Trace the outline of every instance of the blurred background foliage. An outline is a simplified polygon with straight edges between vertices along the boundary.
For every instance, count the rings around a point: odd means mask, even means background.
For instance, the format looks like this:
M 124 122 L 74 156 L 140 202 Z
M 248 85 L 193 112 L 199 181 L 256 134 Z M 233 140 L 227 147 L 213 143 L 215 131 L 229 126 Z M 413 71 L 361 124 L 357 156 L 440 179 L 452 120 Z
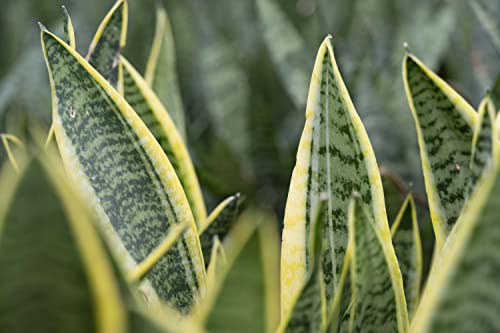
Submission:
M 424 192 L 414 124 L 405 97 L 400 68 L 406 42 L 412 51 L 456 89 L 475 107 L 500 74 L 500 50 L 495 48 L 494 30 L 499 31 L 500 1 L 492 0 L 324 0 L 163 0 L 171 21 L 176 47 L 178 77 L 186 113 L 187 141 L 210 208 L 222 198 L 239 191 L 245 194 L 249 203 L 271 207 L 282 216 L 297 147 L 305 117 L 305 99 L 317 48 L 326 34 L 333 34 L 337 59 L 351 96 L 368 132 L 379 163 L 389 173 L 400 178 L 418 192 Z M 76 32 L 78 51 L 84 55 L 101 19 L 113 4 L 115 0 L 2 0 L 0 14 L 0 130 L 22 136 L 31 122 L 40 120 L 49 127 L 51 116 L 50 93 L 47 74 L 40 45 L 38 20 L 54 31 L 62 31 L 62 5 L 66 6 L 72 17 Z M 153 38 L 156 2 L 152 0 L 129 0 L 129 27 L 126 47 L 123 52 L 140 71 L 144 71 Z M 494 19 L 488 27 L 479 23 L 477 5 L 483 6 Z M 0 159 L 6 159 L 2 149 Z

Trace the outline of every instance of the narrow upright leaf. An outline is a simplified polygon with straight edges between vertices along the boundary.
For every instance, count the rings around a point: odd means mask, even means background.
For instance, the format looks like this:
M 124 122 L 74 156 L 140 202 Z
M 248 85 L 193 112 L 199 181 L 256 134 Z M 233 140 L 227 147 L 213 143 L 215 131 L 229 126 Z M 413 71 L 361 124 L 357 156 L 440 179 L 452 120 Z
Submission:
M 126 40 L 128 16 L 128 5 L 126 0 L 118 0 L 105 17 L 101 23 L 90 45 L 86 58 L 91 65 L 104 77 L 108 80 L 113 87 L 117 87 L 120 80 L 119 56 L 121 49 L 125 46 Z M 117 90 L 121 90 L 120 86 Z
M 219 266 L 214 285 L 208 292 L 198 314 L 208 332 L 229 333 L 236 332 L 247 333 L 262 332 L 275 333 L 279 302 L 276 291 L 278 287 L 278 263 L 279 239 L 276 228 L 277 222 L 270 213 L 253 210 L 249 210 L 242 215 L 223 243 L 227 259 L 226 263 Z
M 406 54 L 403 61 L 403 75 L 406 92 L 417 130 L 423 173 L 438 250 L 442 248 L 447 236 L 457 219 L 467 198 L 467 191 L 470 174 L 470 161 L 474 127 L 476 123 L 476 113 L 470 105 L 440 78 L 426 67 L 413 54 Z
M 422 281 L 422 248 L 416 210 L 414 200 L 410 193 L 404 201 L 396 218 L 391 228 L 392 240 L 402 277 L 409 318 L 411 319 L 416 309 L 419 300 L 420 292 L 420 288 Z
M 75 34 L 71 18 L 65 6 L 62 6 L 63 11 L 64 15 L 64 36 L 63 40 L 75 50 L 76 46 Z
M 467 2 L 472 8 L 475 15 L 488 34 L 499 55 L 500 53 L 500 23 L 498 19 L 498 11 L 500 8 L 495 0 L 472 0 Z M 495 5 L 497 10 L 495 12 Z
M 272 60 L 276 67 L 281 80 L 287 92 L 297 108 L 301 109 L 305 106 L 307 97 L 307 85 L 310 78 L 309 75 L 310 68 L 308 66 L 309 53 L 301 35 L 286 16 L 280 7 L 276 0 L 257 0 L 257 9 L 263 35 L 265 42 Z
M 326 324 L 326 304 L 321 261 L 321 256 L 323 249 L 323 240 L 321 234 L 323 227 L 323 219 L 321 215 L 321 205 L 321 201 L 316 209 L 315 217 L 313 218 L 309 244 L 311 248 L 311 256 L 312 261 L 308 275 L 303 286 L 298 294 L 288 318 L 283 318 L 278 332 L 294 333 L 295 332 L 308 332 L 312 333 L 319 332 Z
M 498 207 L 500 207 L 500 176 L 498 170 L 499 151 L 495 147 L 493 167 L 485 171 L 479 181 L 449 237 L 435 266 L 440 268 L 432 271 L 410 329 L 411 333 L 436 332 L 442 333 L 481 332 L 496 332 L 500 330 L 500 320 L 498 313 L 500 306 L 500 293 L 498 287 L 498 277 L 500 273 L 500 225 L 498 221 Z
M 355 110 L 336 64 L 330 36 L 320 46 L 312 76 L 306 111 L 306 121 L 298 149 L 296 165 L 293 172 L 285 213 L 281 264 L 282 300 L 282 317 L 286 316 L 306 277 L 306 273 L 312 260 L 308 251 L 308 235 L 310 231 L 312 211 L 321 196 L 325 196 L 323 232 L 326 248 L 321 262 L 328 305 L 333 299 L 342 270 L 348 237 L 347 228 L 347 218 L 349 199 L 354 191 L 361 193 L 361 203 L 369 213 L 378 231 L 385 238 L 390 239 L 390 233 L 385 212 L 383 191 L 377 163 L 367 135 L 360 119 Z M 395 261 L 395 256 L 392 247 L 387 247 L 385 254 Z
M 182 137 L 185 138 L 185 128 L 184 111 L 180 94 L 176 68 L 175 49 L 174 40 L 169 20 L 167 13 L 163 7 L 158 7 L 156 15 L 156 25 L 154 38 L 148 61 L 146 66 L 145 79 L 167 110 Z
M 204 289 L 205 275 L 201 250 L 193 217 L 186 197 L 174 169 L 158 143 L 134 111 L 100 74 L 69 46 L 47 30 L 42 29 L 41 38 L 50 78 L 53 101 L 53 118 L 55 135 L 67 172 L 78 185 L 88 203 L 97 214 L 100 224 L 120 261 L 127 270 L 133 269 L 152 252 L 167 234 L 171 226 L 185 222 L 190 226 L 179 241 L 152 269 L 145 277 L 143 288 L 149 299 L 159 298 L 168 302 L 184 313 L 189 311 L 198 300 L 200 291 Z
M 353 302 L 350 319 L 350 332 L 405 332 L 408 327 L 405 299 L 399 268 L 396 260 L 387 256 L 387 248 L 392 248 L 391 239 L 381 235 L 370 214 L 363 207 L 360 198 L 354 198 L 351 204 L 349 215 L 349 222 L 350 244 L 352 244 L 351 269 L 352 296 Z
M 26 171 L 19 174 L 11 170 L 8 177 L 0 177 L 0 186 L 5 196 L 13 198 L 10 205 L 0 205 L 0 317 L 0 331 L 13 333 L 32 332 L 50 333 L 75 332 L 125 333 L 127 329 L 126 312 L 109 259 L 87 212 L 64 178 L 64 171 L 58 166 L 48 162 L 48 158 L 41 158 L 29 163 L 27 158 L 21 169 Z
M 206 222 L 201 227 L 199 231 L 202 250 L 206 268 L 209 265 L 215 237 L 222 242 L 230 230 L 236 220 L 239 208 L 242 201 L 240 194 L 238 193 L 230 197 L 229 197 L 219 204 L 208 217 Z
M 475 184 L 483 172 L 485 168 L 488 168 L 493 159 L 492 155 L 494 150 L 494 146 L 497 145 L 497 139 L 492 132 L 496 132 L 495 125 L 495 113 L 494 106 L 489 96 L 484 98 L 479 107 L 476 126 L 473 137 L 471 158 L 470 163 L 470 167 L 472 175 L 471 188 L 472 191 Z
M 174 168 L 177 175 L 185 192 L 193 213 L 198 228 L 206 219 L 206 210 L 197 176 L 186 146 L 182 138 L 169 115 L 155 94 L 144 80 L 131 64 L 122 56 L 120 62 L 123 66 L 123 95 L 125 99 L 134 110 L 151 132 L 159 143 Z

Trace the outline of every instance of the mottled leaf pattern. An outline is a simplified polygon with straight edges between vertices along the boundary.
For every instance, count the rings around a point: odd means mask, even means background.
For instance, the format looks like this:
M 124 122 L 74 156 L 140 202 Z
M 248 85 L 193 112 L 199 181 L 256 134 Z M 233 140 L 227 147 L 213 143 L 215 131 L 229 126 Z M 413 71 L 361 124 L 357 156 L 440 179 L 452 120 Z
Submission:
M 492 160 L 492 156 L 497 140 L 493 135 L 495 123 L 495 113 L 494 106 L 488 95 L 481 103 L 479 107 L 476 127 L 472 144 L 472 151 L 470 164 L 471 174 L 470 191 L 472 191 L 477 181 L 482 174 L 485 168 L 488 168 Z
M 408 315 L 411 320 L 419 300 L 420 292 L 420 288 L 422 281 L 422 248 L 416 210 L 414 201 L 411 193 L 404 201 L 396 218 L 391 228 L 392 241 L 402 276 L 405 296 L 408 310 Z
M 152 47 L 148 61 L 145 74 L 145 79 L 151 87 L 167 110 L 182 137 L 185 138 L 185 128 L 184 111 L 181 98 L 177 76 L 175 54 L 175 48 L 174 41 L 168 16 L 164 8 L 158 7 L 156 17 L 156 29 Z
M 45 158 L 28 163 L 26 158 L 21 169 L 25 172 L 17 173 L 11 168 L 1 170 L 7 177 L 0 176 L 0 186 L 6 199 L 15 196 L 10 205 L 0 206 L 0 263 L 2 267 L 0 271 L 0 331 L 15 333 L 33 332 L 48 333 L 77 332 L 126 333 L 126 314 L 109 259 L 86 210 L 82 207 L 80 198 L 74 195 L 66 182 L 62 168 L 50 163 Z
M 125 99 L 134 110 L 154 136 L 159 143 L 174 168 L 188 199 L 196 223 L 199 227 L 206 218 L 206 211 L 199 183 L 190 156 L 182 138 L 169 115 L 155 94 L 136 70 L 123 56 L 120 61 L 123 66 L 123 95 Z
M 47 30 L 42 30 L 41 38 L 50 78 L 53 100 L 53 116 L 55 135 L 67 171 L 80 188 L 86 200 L 99 217 L 99 222 L 119 259 L 126 269 L 132 269 L 149 255 L 152 250 L 162 241 L 172 224 L 187 223 L 189 227 L 178 244 L 165 255 L 146 276 L 142 291 L 152 299 L 158 297 L 169 302 L 183 312 L 188 312 L 197 300 L 199 291 L 204 288 L 205 275 L 202 256 L 195 224 L 184 192 L 172 166 L 156 140 L 134 111 L 100 74 L 72 49 Z
M 76 48 L 76 45 L 75 34 L 71 18 L 65 6 L 63 6 L 64 20 L 64 36 L 63 40 L 69 45 L 73 48 Z
M 447 236 L 457 219 L 467 198 L 467 192 L 468 184 L 471 173 L 469 169 L 474 126 L 476 122 L 476 114 L 472 107 L 450 87 L 421 63 L 416 57 L 410 54 L 406 54 L 403 61 L 403 75 L 408 99 L 416 125 L 426 188 L 438 249 L 441 249 Z
M 278 332 L 294 333 L 297 332 L 311 333 L 318 332 L 326 325 L 325 302 L 325 294 L 321 261 L 321 256 L 323 248 L 323 238 L 321 234 L 323 228 L 322 203 L 320 202 L 316 208 L 315 216 L 311 222 L 312 225 L 309 244 L 311 249 L 312 262 L 306 280 L 299 293 L 292 307 L 289 317 L 284 319 L 281 324 Z
M 312 211 L 321 196 L 325 196 L 323 234 L 327 246 L 322 259 L 322 266 L 326 295 L 328 302 L 333 298 L 342 269 L 347 243 L 347 214 L 349 199 L 354 191 L 359 192 L 364 206 L 366 206 L 378 230 L 390 239 L 388 223 L 385 214 L 383 191 L 377 164 L 369 141 L 360 119 L 355 110 L 336 64 L 331 43 L 331 37 L 327 37 L 320 47 L 313 72 L 306 111 L 306 122 L 297 153 L 297 161 L 293 173 L 285 213 L 285 222 L 283 236 L 281 270 L 282 292 L 282 316 L 286 315 L 292 301 L 304 283 L 310 260 L 307 243 Z
M 380 235 L 369 212 L 364 209 L 360 198 L 354 198 L 351 204 L 349 215 L 349 222 L 350 244 L 352 244 L 351 269 L 352 293 L 353 302 L 350 319 L 350 332 L 405 332 L 408 326 L 408 319 L 406 315 L 406 304 L 404 304 L 404 297 L 401 277 L 397 261 L 387 257 L 385 252 L 391 245 L 390 240 Z
M 465 206 L 462 214 L 448 238 L 439 261 L 434 265 L 438 268 L 432 271 L 410 330 L 415 333 L 426 332 L 453 333 L 470 332 L 496 332 L 500 330 L 500 321 L 498 315 L 500 307 L 500 293 L 498 287 L 498 277 L 500 273 L 500 225 L 498 221 L 498 207 L 500 207 L 500 179 L 498 171 L 498 148 L 494 152 L 495 160 L 494 167 L 485 172 Z
M 305 106 L 307 97 L 307 85 L 310 78 L 309 75 L 310 69 L 307 65 L 310 63 L 309 58 L 310 55 L 301 35 L 289 20 L 284 13 L 276 0 L 257 0 L 257 6 L 258 14 L 264 39 L 272 60 L 276 67 L 281 80 L 287 92 L 297 108 L 301 109 Z
M 126 0 L 118 0 L 102 21 L 90 45 L 86 58 L 91 65 L 104 77 L 109 81 L 112 86 L 117 87 L 119 80 L 120 71 L 119 64 L 119 57 L 121 49 L 125 46 L 128 17 L 128 6 Z M 122 88 L 118 87 L 119 91 Z
M 208 267 L 210 260 L 215 238 L 222 242 L 235 222 L 238 214 L 239 206 L 242 202 L 242 198 L 239 193 L 238 193 L 222 201 L 208 217 L 206 222 L 202 225 L 199 232 L 200 234 L 200 241 L 204 258 L 205 266 Z

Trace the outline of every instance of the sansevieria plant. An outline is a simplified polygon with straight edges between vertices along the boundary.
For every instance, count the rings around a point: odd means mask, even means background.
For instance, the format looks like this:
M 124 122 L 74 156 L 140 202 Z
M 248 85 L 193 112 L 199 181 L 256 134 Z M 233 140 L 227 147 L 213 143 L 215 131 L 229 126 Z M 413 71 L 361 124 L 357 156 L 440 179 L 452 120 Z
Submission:
M 414 196 L 380 172 L 368 135 L 351 99 L 335 59 L 333 37 L 327 36 L 319 47 L 308 91 L 304 125 L 289 189 L 280 244 L 278 224 L 272 212 L 250 205 L 240 214 L 244 197 L 237 193 L 224 200 L 207 215 L 201 188 L 186 144 L 189 125 L 185 118 L 176 75 L 174 41 L 165 9 L 158 8 L 155 36 L 144 77 L 122 54 L 127 32 L 127 2 L 119 0 L 103 19 L 85 56 L 78 53 L 71 18 L 64 8 L 64 32 L 61 38 L 40 24 L 42 47 L 48 70 L 52 100 L 52 125 L 47 135 L 40 125 L 31 127 L 26 141 L 4 133 L 1 138 L 9 158 L 0 171 L 0 332 L 419 332 L 500 332 L 500 294 L 497 286 L 500 275 L 500 178 L 495 106 L 488 94 L 476 110 L 407 49 L 403 59 L 403 83 L 418 135 L 423 174 L 436 242 L 430 272 L 426 277 Z M 267 1 L 258 0 L 260 16 L 274 9 Z M 292 81 L 287 87 L 300 105 L 301 93 Z M 287 60 L 279 65 L 280 76 L 294 70 Z M 275 37 L 267 30 L 268 43 Z M 400 208 L 388 215 L 393 206 Z

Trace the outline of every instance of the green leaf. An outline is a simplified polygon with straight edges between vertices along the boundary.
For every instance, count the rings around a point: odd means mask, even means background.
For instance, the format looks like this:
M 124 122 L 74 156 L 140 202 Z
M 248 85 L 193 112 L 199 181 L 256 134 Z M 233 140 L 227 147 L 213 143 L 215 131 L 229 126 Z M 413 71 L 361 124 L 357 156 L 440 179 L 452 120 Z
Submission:
M 175 46 L 169 19 L 167 13 L 163 7 L 158 7 L 156 15 L 156 25 L 154 38 L 148 61 L 146 66 L 145 79 L 167 110 L 182 137 L 185 138 L 185 128 L 184 111 L 177 77 L 175 53 Z
M 70 47 L 47 30 L 42 29 L 41 38 L 50 78 L 53 101 L 54 132 L 67 172 L 83 193 L 86 201 L 98 215 L 99 222 L 121 263 L 127 270 L 133 269 L 153 251 L 166 235 L 171 226 L 186 222 L 189 226 L 179 243 L 163 257 L 146 276 L 142 285 L 143 291 L 151 301 L 159 298 L 168 302 L 184 313 L 188 312 L 199 297 L 199 293 L 204 289 L 205 279 L 203 260 L 195 223 L 185 194 L 171 164 L 154 137 L 134 111 L 101 75 Z
M 310 70 L 308 66 L 310 62 L 308 60 L 310 55 L 307 47 L 301 35 L 289 20 L 278 4 L 275 0 L 258 0 L 257 5 L 258 17 L 260 22 L 265 43 L 274 64 L 275 65 L 281 80 L 288 94 L 297 108 L 301 109 L 305 106 L 307 97 L 307 85 L 310 78 L 308 74 Z
M 321 258 L 323 248 L 321 232 L 323 228 L 322 206 L 322 202 L 319 202 L 312 223 L 310 238 L 309 244 L 311 248 L 312 263 L 305 282 L 295 300 L 288 318 L 284 318 L 281 323 L 278 332 L 285 332 L 289 333 L 298 332 L 320 332 L 322 327 L 326 324 L 326 305 Z
M 383 191 L 379 172 L 373 151 L 362 123 L 355 110 L 336 64 L 330 37 L 327 37 L 320 47 L 313 72 L 306 111 L 306 121 L 297 153 L 297 161 L 292 177 L 285 213 L 282 249 L 281 270 L 282 296 L 282 317 L 286 317 L 293 301 L 305 281 L 307 271 L 312 260 L 308 251 L 308 236 L 311 224 L 312 210 L 322 195 L 326 198 L 323 235 L 327 249 L 322 257 L 322 268 L 328 305 L 336 292 L 339 278 L 342 272 L 348 238 L 347 227 L 349 198 L 353 192 L 361 193 L 362 203 L 368 212 L 376 227 L 383 237 L 390 240 L 390 232 L 385 212 Z M 392 247 L 386 249 L 386 255 L 396 261 Z M 401 314 L 403 321 L 406 314 Z
M 71 18 L 65 6 L 62 6 L 64 15 L 64 36 L 63 40 L 69 45 L 73 48 L 76 49 L 76 45 L 75 34 Z
M 215 28 L 204 10 L 197 7 L 196 11 L 200 22 L 200 39 L 195 50 L 198 54 L 199 64 L 197 78 L 202 89 L 206 106 L 215 135 L 227 144 L 240 159 L 247 161 L 250 143 L 249 132 L 250 92 L 248 77 L 242 65 L 238 60 L 235 51 L 231 46 Z
M 360 198 L 356 197 L 351 203 L 349 211 L 349 232 L 351 251 L 351 277 L 353 302 L 350 319 L 350 332 L 406 332 L 408 325 L 407 313 L 400 270 L 395 258 L 386 254 L 393 252 L 391 239 L 381 234 L 375 224 L 370 212 L 365 209 Z
M 197 226 L 200 227 L 201 223 L 206 220 L 206 210 L 198 179 L 195 172 L 194 167 L 184 142 L 168 113 L 163 106 L 158 98 L 141 76 L 129 62 L 122 56 L 120 62 L 122 64 L 123 78 L 123 95 L 125 99 L 134 110 L 151 132 L 159 143 L 174 168 L 184 190 L 190 205 Z
M 498 53 L 500 54 L 500 24 L 498 20 L 498 11 L 499 7 L 497 1 L 487 0 L 473 0 L 468 2 L 477 18 L 485 30 L 488 34 Z M 495 5 L 497 10 L 495 12 Z
M 216 207 L 212 213 L 208 216 L 207 221 L 199 228 L 200 240 L 201 246 L 204 258 L 205 265 L 207 268 L 210 262 L 211 254 L 214 244 L 214 240 L 217 239 L 222 242 L 236 221 L 239 209 L 243 199 L 238 192 L 237 194 L 227 198 Z
M 209 291 L 198 314 L 201 321 L 205 323 L 206 331 L 221 333 L 228 332 L 275 332 L 276 327 L 279 316 L 279 299 L 278 295 L 279 271 L 279 239 L 276 219 L 268 212 L 250 210 L 243 213 L 235 226 L 226 238 L 223 244 L 227 257 L 227 261 L 219 266 L 214 285 Z
M 128 5 L 126 0 L 118 0 L 105 17 L 98 28 L 90 45 L 86 58 L 91 65 L 104 77 L 109 81 L 112 86 L 116 87 L 121 80 L 119 77 L 121 75 L 119 65 L 119 57 L 121 49 L 125 46 L 126 40 L 128 16 Z M 117 89 L 121 92 L 121 86 Z
M 413 321 L 410 332 L 438 332 L 442 333 L 453 332 L 497 332 L 500 328 L 500 322 L 497 314 L 500 307 L 500 295 L 498 291 L 498 277 L 500 273 L 500 226 L 498 222 L 498 207 L 500 207 L 500 181 L 498 165 L 499 151 L 495 146 L 493 166 L 485 171 L 464 208 L 463 212 L 449 236 L 442 251 L 442 254 L 434 266 L 439 268 L 432 271 Z
M 416 210 L 413 197 L 410 193 L 404 201 L 394 222 L 391 227 L 392 241 L 398 262 L 402 277 L 406 302 L 408 310 L 408 315 L 411 320 L 419 301 L 420 293 L 420 288 L 422 281 L 422 248 Z
M 470 163 L 473 134 L 477 116 L 474 110 L 468 103 L 440 78 L 426 67 L 413 54 L 406 54 L 403 61 L 403 77 L 407 95 L 417 129 L 423 173 L 436 240 L 438 250 L 442 248 L 447 236 L 457 219 L 467 198 L 470 175 Z
M 488 168 L 492 160 L 492 156 L 497 140 L 493 135 L 495 123 L 495 111 L 494 106 L 489 96 L 486 96 L 481 103 L 478 110 L 477 121 L 472 144 L 472 151 L 471 155 L 470 166 L 472 177 L 470 191 L 472 191 L 475 184 L 482 174 L 485 168 Z
M 75 195 L 65 180 L 63 167 L 52 162 L 45 156 L 30 163 L 25 159 L 20 174 L 4 168 L 0 177 L 0 186 L 3 196 L 11 197 L 9 205 L 3 202 L 0 208 L 0 311 L 0 332 L 21 332 L 126 332 L 127 326 L 126 312 L 113 272 L 112 266 L 87 211 L 82 205 L 80 198 Z

